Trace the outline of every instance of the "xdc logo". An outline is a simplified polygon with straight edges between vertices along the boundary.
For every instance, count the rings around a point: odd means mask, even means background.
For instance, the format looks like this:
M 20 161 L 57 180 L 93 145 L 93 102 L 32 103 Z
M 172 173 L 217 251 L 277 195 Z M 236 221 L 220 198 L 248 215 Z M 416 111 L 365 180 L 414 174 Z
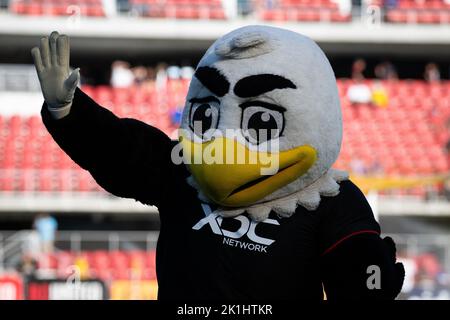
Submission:
M 223 243 L 232 246 L 254 251 L 266 252 L 266 248 L 276 241 L 275 240 L 263 237 L 257 234 L 257 226 L 261 223 L 275 225 L 279 225 L 278 221 L 270 218 L 260 222 L 255 222 L 244 216 L 240 215 L 232 218 L 238 221 L 240 225 L 238 229 L 234 231 L 227 230 L 222 227 L 223 217 L 211 212 L 211 208 L 205 204 L 201 204 L 206 216 L 196 223 L 192 228 L 194 230 L 199 230 L 207 225 L 210 227 L 213 233 L 224 237 Z M 245 235 L 254 243 L 249 243 L 238 240 L 244 237 Z

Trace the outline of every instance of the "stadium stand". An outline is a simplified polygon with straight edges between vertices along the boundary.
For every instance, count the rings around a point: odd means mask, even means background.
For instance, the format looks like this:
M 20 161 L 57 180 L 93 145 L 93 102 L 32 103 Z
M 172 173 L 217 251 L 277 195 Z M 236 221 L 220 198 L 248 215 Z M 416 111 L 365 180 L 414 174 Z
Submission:
M 352 13 L 351 6 L 346 7 L 335 0 L 279 0 L 275 1 L 255 0 L 248 3 L 249 13 L 253 13 L 257 18 L 267 21 L 293 21 L 316 22 L 321 21 L 338 22 L 348 22 L 352 20 L 352 16 L 357 10 Z M 126 10 L 118 10 L 152 18 L 193 19 L 205 19 L 222 20 L 227 19 L 222 0 L 128 0 Z M 399 23 L 441 24 L 450 23 L 450 3 L 443 0 L 400 0 L 396 3 L 382 0 L 373 0 L 368 3 L 383 9 L 386 22 Z M 101 17 L 106 16 L 102 0 L 11 0 L 9 10 L 13 13 L 21 15 L 38 15 L 61 16 L 77 14 L 82 16 Z
M 80 1 L 70 0 L 12 0 L 10 6 L 10 11 L 17 14 L 30 15 L 48 15 L 53 16 L 70 15 L 76 13 L 85 16 L 103 17 L 105 14 L 103 9 L 102 0 L 84 0 Z
M 137 12 L 146 17 L 161 18 L 192 19 L 225 19 L 225 13 L 223 9 L 221 0 L 167 0 L 163 1 L 157 0 L 131 0 L 131 10 Z
M 443 0 L 399 0 L 397 6 L 392 8 L 387 8 L 386 19 L 388 22 L 399 23 L 423 23 L 427 24 L 446 23 L 450 23 L 450 3 Z
M 259 12 L 260 18 L 264 20 L 273 21 L 306 21 L 311 22 L 320 21 L 347 22 L 351 20 L 350 12 L 348 13 L 343 13 L 339 10 L 337 2 L 330 0 L 280 0 L 275 3 L 275 5 L 271 5 L 266 1 L 259 1 L 255 6 Z
M 344 118 L 344 146 L 340 157 L 337 166 L 350 170 L 348 166 L 352 158 L 360 158 L 367 164 L 379 160 L 385 174 L 390 175 L 398 174 L 402 175 L 427 174 L 443 172 L 448 169 L 448 164 L 443 151 L 443 146 L 447 138 L 447 134 L 443 127 L 444 121 L 450 116 L 448 102 L 448 82 L 429 84 L 423 81 L 398 81 L 384 84 L 390 98 L 389 106 L 384 109 L 366 105 L 352 106 L 346 98 L 342 98 L 342 107 Z M 340 80 L 338 83 L 341 96 L 345 93 L 351 81 Z M 440 116 L 435 118 L 432 112 L 438 112 Z M 433 127 L 427 123 L 433 123 L 437 126 Z
M 449 162 L 445 155 L 444 146 L 449 138 L 445 125 L 450 116 L 450 81 L 431 83 L 419 80 L 381 81 L 389 97 L 388 107 L 383 108 L 368 104 L 352 105 L 345 94 L 354 80 L 338 79 L 338 86 L 341 98 L 344 122 L 344 139 L 342 152 L 335 167 L 352 171 L 352 163 L 357 160 L 362 162 L 366 175 L 373 167 L 377 167 L 377 172 L 387 176 L 424 176 L 448 172 Z M 97 191 L 102 190 L 86 172 L 73 163 L 60 149 L 46 131 L 39 116 L 0 116 L 0 190 L 17 192 L 28 191 Z M 137 118 L 157 127 L 173 137 L 176 127 L 171 121 L 170 114 L 175 107 L 183 104 L 183 100 L 188 88 L 188 80 L 168 80 L 167 86 L 159 89 L 134 86 L 129 88 L 114 88 L 107 86 L 84 86 L 83 90 L 103 106 L 107 107 L 119 116 Z M 373 80 L 364 80 L 369 87 L 373 85 Z M 417 193 L 423 194 L 423 189 Z
M 143 16 L 155 18 L 197 19 L 225 19 L 225 14 L 222 5 L 221 0 L 130 0 L 130 10 Z M 10 6 L 10 11 L 17 14 L 30 15 L 42 15 L 59 16 L 70 15 L 76 13 L 83 16 L 104 17 L 105 13 L 102 0 L 85 0 L 81 1 L 69 0 L 13 0 Z
M 115 250 L 111 251 L 105 250 L 98 250 L 76 252 L 70 251 L 59 251 L 49 254 L 39 254 L 37 264 L 37 271 L 41 270 L 47 273 L 51 272 L 60 278 L 66 278 L 69 267 L 74 265 L 80 267 L 83 278 L 95 278 L 105 281 L 134 279 L 145 280 L 152 280 L 156 279 L 155 266 L 155 251 L 134 250 L 130 251 L 122 250 Z
M 351 10 L 343 10 L 339 5 L 339 1 L 325 0 L 280 0 L 273 2 L 262 1 L 256 2 L 255 9 L 259 12 L 260 16 L 263 20 L 276 21 L 306 21 L 310 22 L 317 21 L 348 22 L 352 20 L 352 14 Z M 396 2 L 381 0 L 372 0 L 369 4 L 383 9 L 385 13 L 385 19 L 387 22 L 398 23 L 442 24 L 450 22 L 450 3 L 443 0 L 400 0 Z

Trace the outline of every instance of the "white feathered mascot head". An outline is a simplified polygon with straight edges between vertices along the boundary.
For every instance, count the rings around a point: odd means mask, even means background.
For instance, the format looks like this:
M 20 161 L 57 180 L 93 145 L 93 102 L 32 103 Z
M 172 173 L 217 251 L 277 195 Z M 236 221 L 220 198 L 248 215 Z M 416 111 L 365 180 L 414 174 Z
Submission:
M 333 71 L 325 55 L 315 42 L 305 36 L 283 29 L 265 26 L 247 26 L 233 31 L 217 40 L 207 51 L 199 63 L 188 92 L 180 132 L 184 158 L 191 174 L 188 182 L 198 190 L 201 200 L 218 204 L 217 212 L 224 216 L 236 216 L 246 211 L 255 220 L 265 220 L 273 209 L 279 216 L 288 217 L 294 213 L 298 205 L 314 211 L 318 206 L 322 196 L 336 196 L 339 192 L 339 181 L 347 178 L 345 173 L 330 169 L 339 154 L 342 137 L 342 119 L 338 92 Z

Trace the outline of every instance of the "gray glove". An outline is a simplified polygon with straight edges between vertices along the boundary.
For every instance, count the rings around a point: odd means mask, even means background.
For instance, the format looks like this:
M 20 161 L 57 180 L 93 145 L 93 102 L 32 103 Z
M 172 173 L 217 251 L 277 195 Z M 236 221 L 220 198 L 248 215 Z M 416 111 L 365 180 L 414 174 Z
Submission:
M 70 51 L 69 38 L 65 35 L 60 35 L 55 31 L 48 37 L 41 38 L 40 43 L 40 47 L 34 47 L 31 51 L 44 98 L 53 117 L 59 119 L 69 114 L 75 90 L 79 81 L 80 76 L 78 68 L 71 73 L 69 63 Z

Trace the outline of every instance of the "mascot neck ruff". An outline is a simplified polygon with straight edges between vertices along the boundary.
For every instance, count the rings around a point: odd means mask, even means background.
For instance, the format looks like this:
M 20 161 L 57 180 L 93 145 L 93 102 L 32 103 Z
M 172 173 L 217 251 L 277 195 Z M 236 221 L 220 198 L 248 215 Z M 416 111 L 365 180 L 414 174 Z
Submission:
M 187 97 L 180 132 L 184 158 L 192 176 L 187 181 L 197 189 L 201 200 L 218 204 L 217 213 L 226 216 L 235 216 L 247 211 L 254 220 L 265 220 L 272 209 L 282 217 L 290 217 L 299 205 L 314 211 L 320 203 L 321 195 L 334 196 L 339 193 L 338 181 L 346 179 L 345 173 L 330 169 L 339 154 L 342 137 L 342 122 L 338 92 L 333 71 L 325 55 L 313 41 L 302 35 L 282 29 L 263 26 L 250 26 L 235 30 L 219 39 L 210 47 L 200 62 L 191 83 Z

